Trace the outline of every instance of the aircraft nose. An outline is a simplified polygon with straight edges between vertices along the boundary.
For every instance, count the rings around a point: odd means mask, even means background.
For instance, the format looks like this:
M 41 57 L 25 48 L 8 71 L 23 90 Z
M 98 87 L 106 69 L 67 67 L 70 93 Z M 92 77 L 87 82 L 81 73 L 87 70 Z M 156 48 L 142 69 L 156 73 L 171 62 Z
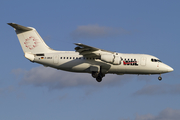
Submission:
M 169 71 L 167 72 L 171 72 L 175 70 L 171 67 L 169 65 L 167 69 Z
M 162 63 L 159 68 L 160 71 L 164 73 L 171 72 L 174 70 L 173 68 L 163 63 Z

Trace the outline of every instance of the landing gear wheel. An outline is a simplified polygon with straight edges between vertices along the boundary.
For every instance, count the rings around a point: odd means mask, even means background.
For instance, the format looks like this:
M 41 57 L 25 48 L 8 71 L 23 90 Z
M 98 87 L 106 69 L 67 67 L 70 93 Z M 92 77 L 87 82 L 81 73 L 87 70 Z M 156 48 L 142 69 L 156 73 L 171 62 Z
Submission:
M 102 77 L 100 76 L 99 76 L 96 78 L 97 82 L 101 82 L 102 81 Z
M 105 70 L 103 73 L 102 71 L 102 67 L 100 65 L 100 71 L 99 72 L 93 71 L 92 72 L 92 77 L 93 75 L 94 79 L 95 77 L 97 82 L 101 82 L 103 77 L 105 77 L 105 72 L 106 74 Z
M 92 76 L 93 78 L 97 78 L 99 73 L 97 72 L 92 72 Z
M 161 81 L 162 79 L 161 75 L 160 77 L 159 75 L 158 80 Z

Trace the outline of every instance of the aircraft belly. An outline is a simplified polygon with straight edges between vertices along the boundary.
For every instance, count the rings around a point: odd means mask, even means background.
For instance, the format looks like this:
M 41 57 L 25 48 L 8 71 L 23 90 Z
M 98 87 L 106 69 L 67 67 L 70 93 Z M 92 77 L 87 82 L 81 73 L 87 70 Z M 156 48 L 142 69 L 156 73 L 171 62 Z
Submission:
M 71 70 L 77 72 L 81 72 L 79 71 L 83 72 L 81 71 L 87 72 L 91 71 L 89 70 L 90 66 L 91 65 L 87 63 L 83 63 L 72 67 Z
M 147 68 L 143 67 L 145 68 L 138 67 L 136 68 L 131 69 L 133 68 L 127 68 L 126 70 L 126 74 L 157 74 L 160 72 L 154 69 Z
M 71 61 L 62 62 L 61 60 L 59 66 L 58 64 L 58 69 L 65 70 L 65 71 L 78 72 L 89 72 L 89 70 L 90 64 L 87 62 L 83 62 L 83 60 L 73 60 Z
M 125 73 L 125 67 L 122 65 L 111 65 L 111 69 L 107 72 L 112 73 L 119 73 L 117 74 L 121 73 Z

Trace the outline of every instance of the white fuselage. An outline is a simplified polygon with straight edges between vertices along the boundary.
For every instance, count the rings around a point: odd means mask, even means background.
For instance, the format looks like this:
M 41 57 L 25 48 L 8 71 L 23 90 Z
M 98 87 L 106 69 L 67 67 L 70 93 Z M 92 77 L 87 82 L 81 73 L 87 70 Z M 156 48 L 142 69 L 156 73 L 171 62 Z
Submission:
M 122 59 L 120 64 L 118 65 L 114 65 L 110 63 L 104 62 L 99 58 L 91 57 L 85 57 L 81 55 L 80 56 L 78 52 L 70 51 L 59 51 L 52 53 L 36 54 L 34 61 L 35 62 L 42 64 L 45 66 L 47 66 L 62 70 L 74 72 L 81 72 L 90 73 L 93 71 L 90 71 L 90 66 L 95 65 L 101 66 L 101 69 L 105 71 L 105 73 L 124 74 L 157 74 L 166 73 L 172 71 L 172 68 L 165 64 L 160 61 L 155 61 L 159 59 L 155 57 L 150 55 L 142 54 L 125 54 L 119 53 Z

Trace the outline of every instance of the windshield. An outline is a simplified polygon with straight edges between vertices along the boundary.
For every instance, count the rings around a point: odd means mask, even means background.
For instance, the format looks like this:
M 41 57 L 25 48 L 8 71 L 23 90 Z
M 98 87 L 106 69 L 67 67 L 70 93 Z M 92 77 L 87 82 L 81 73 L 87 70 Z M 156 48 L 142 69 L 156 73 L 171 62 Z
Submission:
M 152 57 L 151 61 L 154 62 L 163 62 L 158 59 L 153 59 Z

